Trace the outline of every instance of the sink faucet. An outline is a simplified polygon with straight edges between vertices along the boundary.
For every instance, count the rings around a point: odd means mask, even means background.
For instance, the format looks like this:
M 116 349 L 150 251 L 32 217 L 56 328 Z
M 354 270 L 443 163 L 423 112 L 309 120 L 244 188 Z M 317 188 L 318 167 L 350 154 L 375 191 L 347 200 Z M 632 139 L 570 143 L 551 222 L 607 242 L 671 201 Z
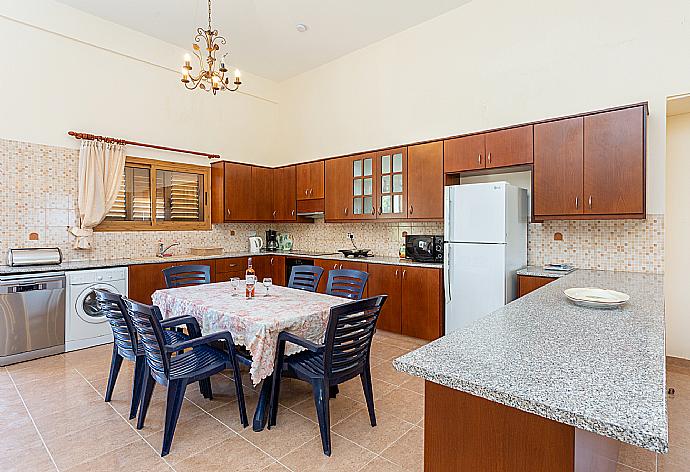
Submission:
M 181 244 L 177 243 L 173 243 L 166 247 L 165 248 L 164 243 L 160 242 L 159 243 L 158 251 L 156 255 L 158 257 L 165 257 L 165 253 L 171 248 L 175 246 L 179 246 Z

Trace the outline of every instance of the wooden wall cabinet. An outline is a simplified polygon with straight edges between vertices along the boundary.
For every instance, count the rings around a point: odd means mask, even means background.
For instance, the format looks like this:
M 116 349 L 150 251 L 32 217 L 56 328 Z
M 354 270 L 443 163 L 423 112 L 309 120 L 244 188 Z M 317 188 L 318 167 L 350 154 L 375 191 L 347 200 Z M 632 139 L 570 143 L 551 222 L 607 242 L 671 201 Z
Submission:
M 245 195 L 244 201 L 246 205 L 253 208 L 251 221 L 273 221 L 275 213 L 273 189 L 273 173 L 274 169 L 263 167 L 251 166 L 251 190 L 249 194 Z
M 296 166 L 286 166 L 288 167 L 277 168 L 273 169 L 273 212 L 272 217 L 273 221 L 291 222 L 297 220 L 296 211 Z
M 253 188 L 252 170 L 254 166 L 224 161 L 211 164 L 212 178 L 212 223 L 216 224 L 225 222 L 238 221 L 253 221 L 255 213 L 255 209 L 252 196 Z
M 645 157 L 646 113 L 645 105 L 638 106 L 538 124 L 534 128 L 535 144 L 533 182 L 533 208 L 535 220 L 556 219 L 641 218 L 645 218 Z
M 549 277 L 541 277 L 533 276 L 517 275 L 518 289 L 518 298 L 523 296 L 541 287 L 546 285 L 551 282 L 557 280 L 557 278 Z
M 326 187 L 324 208 L 325 212 L 325 219 L 330 221 L 347 220 L 351 219 L 352 213 L 352 198 L 351 200 L 353 182 L 352 175 L 352 163 L 353 159 L 349 157 L 330 159 L 325 162 L 325 177 Z
M 451 139 L 444 141 L 444 173 L 456 173 L 476 170 L 515 166 L 533 163 L 533 125 L 523 126 Z
M 320 199 L 324 198 L 325 166 L 324 160 L 296 165 L 296 195 L 298 200 Z
M 443 159 L 443 142 L 437 141 L 431 143 L 409 146 L 407 150 L 407 219 L 443 219 L 444 180 Z
M 377 213 L 376 218 L 385 219 L 389 218 L 398 219 L 407 217 L 408 170 L 407 147 L 401 147 L 380 152 L 376 155 L 375 170 L 376 177 L 373 190 L 376 196 Z

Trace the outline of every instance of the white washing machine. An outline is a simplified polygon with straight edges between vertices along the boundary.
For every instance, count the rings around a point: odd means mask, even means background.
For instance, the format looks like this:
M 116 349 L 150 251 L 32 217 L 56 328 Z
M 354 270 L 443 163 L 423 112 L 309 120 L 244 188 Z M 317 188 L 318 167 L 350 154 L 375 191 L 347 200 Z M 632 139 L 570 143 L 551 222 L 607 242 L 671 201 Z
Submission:
M 127 296 L 128 285 L 128 267 L 118 267 L 73 271 L 66 271 L 67 285 L 65 335 L 65 351 L 71 351 L 113 342 L 112 330 L 106 317 L 99 314 L 95 296 L 94 289 L 101 289 Z

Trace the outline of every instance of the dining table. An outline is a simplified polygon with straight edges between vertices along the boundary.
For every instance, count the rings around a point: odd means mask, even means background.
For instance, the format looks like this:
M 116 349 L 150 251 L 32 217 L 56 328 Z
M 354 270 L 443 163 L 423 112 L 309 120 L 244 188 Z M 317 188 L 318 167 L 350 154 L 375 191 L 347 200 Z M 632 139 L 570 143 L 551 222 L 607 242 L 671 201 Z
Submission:
M 185 315 L 191 315 L 197 320 L 204 335 L 222 331 L 230 331 L 235 345 L 243 346 L 251 355 L 250 378 L 255 386 L 263 382 L 253 420 L 253 431 L 260 431 L 265 427 L 279 333 L 286 331 L 318 344 L 323 342 L 331 308 L 349 301 L 339 297 L 274 285 L 267 289 L 261 284 L 255 284 L 255 297 L 246 298 L 244 280 L 235 286 L 230 282 L 213 283 L 158 290 L 152 295 L 153 304 L 158 306 L 164 318 Z M 301 346 L 287 343 L 285 355 L 291 355 L 304 350 Z

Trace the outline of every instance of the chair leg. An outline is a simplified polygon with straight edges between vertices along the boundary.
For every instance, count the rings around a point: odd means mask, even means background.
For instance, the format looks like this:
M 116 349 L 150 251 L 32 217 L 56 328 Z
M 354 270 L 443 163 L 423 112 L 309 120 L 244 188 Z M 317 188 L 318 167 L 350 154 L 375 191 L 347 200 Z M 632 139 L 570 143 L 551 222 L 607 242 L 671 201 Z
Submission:
M 199 381 L 199 386 L 200 392 L 204 397 L 205 398 L 211 400 L 213 399 L 211 382 L 210 378 L 208 378 Z
M 376 421 L 374 405 L 373 392 L 371 377 L 370 371 L 368 366 L 364 368 L 364 369 L 360 377 L 362 384 L 367 405 L 371 425 L 376 426 Z
M 232 358 L 233 371 L 233 379 L 235 384 L 236 394 L 238 401 L 241 424 L 246 428 L 249 425 L 246 409 L 245 399 L 243 391 L 242 381 L 240 368 L 237 360 L 232 353 L 233 359 Z
M 133 383 L 133 388 L 129 419 L 133 419 L 136 415 L 137 409 L 140 404 L 142 390 L 144 381 L 145 363 L 146 362 L 144 356 L 137 356 L 135 362 L 135 367 Z
M 113 345 L 113 350 L 112 354 L 110 370 L 109 377 L 106 390 L 105 398 L 105 402 L 110 402 L 112 397 L 112 393 L 120 370 L 123 358 L 120 355 L 115 345 Z
M 338 385 L 332 385 L 329 390 L 329 395 L 331 399 L 332 399 L 336 398 L 339 391 Z
M 313 384 L 313 393 L 318 419 L 323 449 L 325 455 L 330 457 L 331 453 L 330 415 L 329 408 L 329 395 L 327 394 L 328 388 L 324 383 L 320 382 Z
M 184 399 L 184 394 L 186 389 L 187 381 L 183 379 L 181 380 L 173 380 L 169 381 L 167 394 L 166 413 L 164 435 L 161 457 L 165 456 L 169 453 L 173 438 L 174 433 Z
M 152 395 L 156 382 L 150 374 L 148 366 L 145 366 L 143 375 L 144 379 L 143 390 L 143 396 L 141 400 L 140 408 L 136 428 L 139 430 L 143 428 L 146 416 L 150 403 Z

